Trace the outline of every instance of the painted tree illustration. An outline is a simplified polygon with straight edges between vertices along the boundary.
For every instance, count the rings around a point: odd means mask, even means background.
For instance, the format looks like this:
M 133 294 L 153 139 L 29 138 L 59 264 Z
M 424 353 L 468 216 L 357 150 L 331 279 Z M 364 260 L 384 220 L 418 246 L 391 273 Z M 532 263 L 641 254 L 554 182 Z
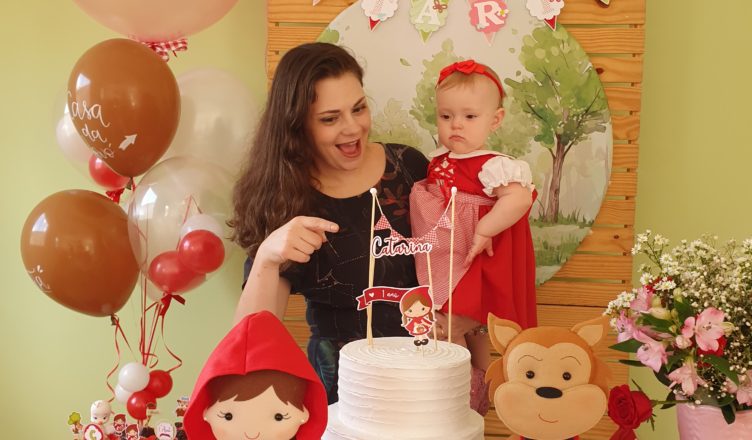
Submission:
M 436 117 L 435 87 L 440 70 L 448 65 L 460 60 L 460 57 L 454 54 L 454 46 L 452 40 L 447 39 L 442 44 L 442 50 L 429 59 L 423 61 L 424 71 L 421 79 L 416 86 L 416 95 L 413 100 L 413 106 L 409 112 L 415 119 L 421 127 L 428 131 L 434 139 L 437 137 Z
M 523 110 L 532 116 L 539 132 L 534 139 L 547 149 L 552 159 L 552 168 L 547 200 L 543 209 L 543 216 L 546 221 L 557 222 L 559 213 L 559 196 L 563 167 L 567 154 L 580 142 L 596 132 L 605 132 L 610 117 L 605 96 L 596 72 L 580 45 L 563 28 L 552 32 L 547 26 L 534 29 L 531 35 L 524 37 L 519 60 L 531 75 L 519 81 L 511 79 L 504 80 L 512 97 L 519 102 Z
M 397 143 L 415 146 L 420 145 L 421 139 L 418 133 L 418 129 L 413 119 L 408 115 L 408 111 L 403 108 L 401 102 L 395 99 L 389 99 L 382 112 L 373 116 L 373 120 L 370 132 L 370 140 L 374 142 L 391 143 Z

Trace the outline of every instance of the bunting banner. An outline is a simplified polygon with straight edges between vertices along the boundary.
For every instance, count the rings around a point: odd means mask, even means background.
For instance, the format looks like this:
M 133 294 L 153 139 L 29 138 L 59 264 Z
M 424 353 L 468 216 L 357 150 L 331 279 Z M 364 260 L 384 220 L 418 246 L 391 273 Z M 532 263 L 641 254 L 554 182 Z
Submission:
M 410 21 L 419 33 L 424 43 L 430 38 L 431 34 L 435 32 L 446 24 L 448 4 L 450 0 L 411 0 L 410 13 Z
M 506 19 L 509 13 L 508 5 L 502 0 L 467 0 L 470 7 L 469 13 L 470 23 L 477 31 L 482 33 L 490 47 L 496 34 L 506 23 Z
M 557 18 L 564 6 L 564 0 L 528 0 L 526 5 L 532 16 L 533 16 L 545 22 L 552 30 L 556 30 Z
M 398 8 L 399 4 L 399 0 L 361 0 L 361 6 L 365 14 L 369 19 L 369 24 L 371 31 L 380 23 L 392 17 Z

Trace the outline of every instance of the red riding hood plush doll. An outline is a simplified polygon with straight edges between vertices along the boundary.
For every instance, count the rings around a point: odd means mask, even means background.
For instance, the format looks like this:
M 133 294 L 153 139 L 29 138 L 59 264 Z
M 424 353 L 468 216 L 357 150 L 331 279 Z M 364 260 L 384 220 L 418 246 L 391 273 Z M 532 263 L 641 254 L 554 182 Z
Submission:
M 232 329 L 218 345 L 208 359 L 195 385 L 184 420 L 185 428 L 188 438 L 206 440 L 226 440 L 242 438 L 260 438 L 272 440 L 319 440 L 325 431 L 327 420 L 327 399 L 324 387 L 303 353 L 279 320 L 271 313 L 264 311 L 246 317 Z

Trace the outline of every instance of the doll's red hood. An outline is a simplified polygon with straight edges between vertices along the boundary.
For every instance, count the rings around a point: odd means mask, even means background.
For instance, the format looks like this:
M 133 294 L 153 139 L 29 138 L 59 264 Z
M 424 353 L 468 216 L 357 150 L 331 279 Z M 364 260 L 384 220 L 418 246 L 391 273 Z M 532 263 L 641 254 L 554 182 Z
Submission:
M 304 404 L 310 414 L 308 422 L 300 427 L 296 436 L 296 440 L 320 440 L 326 428 L 328 411 L 326 392 L 317 375 L 302 351 L 280 321 L 271 312 L 263 311 L 245 317 L 220 342 L 209 357 L 200 374 L 193 391 L 184 419 L 184 426 L 189 439 L 202 440 L 216 440 L 208 423 L 203 420 L 203 414 L 209 404 L 206 385 L 213 378 L 226 375 L 243 375 L 253 371 L 264 370 L 276 370 L 305 379 L 308 383 Z

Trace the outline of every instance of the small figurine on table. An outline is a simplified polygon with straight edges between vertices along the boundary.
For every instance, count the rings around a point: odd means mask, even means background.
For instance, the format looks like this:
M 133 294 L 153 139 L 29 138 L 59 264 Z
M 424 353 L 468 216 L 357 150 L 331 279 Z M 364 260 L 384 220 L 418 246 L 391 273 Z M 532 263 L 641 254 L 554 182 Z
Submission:
M 328 408 L 325 390 L 314 370 L 295 341 L 282 324 L 273 314 L 263 311 L 247 316 L 238 323 L 218 345 L 208 359 L 197 381 L 184 419 L 185 429 L 189 439 L 214 440 L 233 440 L 245 438 L 262 438 L 268 440 L 320 440 L 326 428 Z
M 112 412 L 109 402 L 102 400 L 98 400 L 93 402 L 90 409 L 90 423 L 84 428 L 83 435 L 84 439 L 108 439 L 110 436 L 115 434 L 115 430 L 110 420 Z

